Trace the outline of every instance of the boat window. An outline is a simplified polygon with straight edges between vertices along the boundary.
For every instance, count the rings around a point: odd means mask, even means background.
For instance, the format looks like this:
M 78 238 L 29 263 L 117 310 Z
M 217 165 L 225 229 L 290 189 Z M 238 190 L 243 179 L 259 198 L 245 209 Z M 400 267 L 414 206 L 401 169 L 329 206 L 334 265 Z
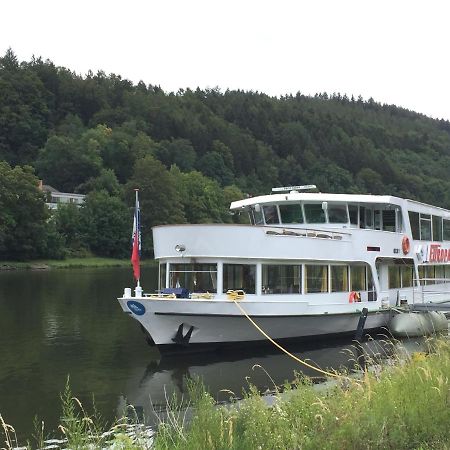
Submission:
M 425 276 L 425 270 L 424 266 L 420 265 L 422 266 L 418 266 L 419 280 L 421 285 L 426 285 L 426 281 L 424 280 Z
M 331 292 L 343 292 L 348 291 L 348 266 L 344 266 L 330 265 L 331 285 Z
M 294 293 L 298 294 L 301 293 L 301 271 L 302 267 L 299 265 L 270 265 L 262 264 L 262 294 L 287 294 Z
M 169 288 L 183 288 L 187 289 L 191 292 L 216 292 L 217 288 L 217 264 L 196 264 L 170 264 L 169 271 Z
M 358 206 L 356 205 L 348 205 L 348 210 L 349 214 L 350 222 L 352 225 L 358 225 Z
M 420 226 L 419 213 L 416 212 L 408 211 L 411 229 L 412 235 L 414 240 L 420 240 Z M 450 228 L 449 226 L 449 230 L 450 232 Z M 449 236 L 450 238 L 450 233 Z
M 322 203 L 306 203 L 305 202 L 304 207 L 306 222 L 315 224 L 316 223 L 325 223 L 325 213 L 322 207 Z
M 450 266 L 446 265 L 442 266 L 444 267 L 444 278 L 446 279 L 450 279 Z
M 395 232 L 396 230 L 396 211 L 397 210 L 393 209 L 382 210 L 382 216 L 383 230 L 386 231 Z
M 433 239 L 435 241 L 442 241 L 442 229 L 443 221 L 442 217 L 433 215 L 432 218 Z
M 366 290 L 366 267 L 361 265 L 362 266 L 358 266 L 354 265 L 356 266 L 351 266 L 351 271 L 350 269 L 351 277 L 351 290 L 353 291 L 357 291 Z
M 419 266 L 419 278 L 422 286 L 423 285 L 430 285 L 435 284 L 435 266 L 433 265 L 426 266 L 423 265 Z
M 256 265 L 236 264 L 223 264 L 223 292 L 227 292 L 229 290 L 238 290 L 242 289 L 246 294 L 255 294 L 255 283 Z
M 435 267 L 433 266 L 424 266 L 424 277 L 427 285 L 435 284 Z
M 401 284 L 403 288 L 405 287 L 409 287 L 413 286 L 413 278 L 414 278 L 413 274 L 414 270 L 413 266 L 407 265 L 402 265 L 400 270 L 401 274 Z
M 389 289 L 401 288 L 401 283 L 400 266 L 396 265 L 392 265 L 388 267 L 388 275 L 389 281 L 388 283 Z
M 446 240 L 450 240 L 450 220 L 443 219 L 443 239 Z
M 360 228 L 366 228 L 373 229 L 373 209 L 365 207 L 360 207 Z
M 396 212 L 397 222 L 396 231 L 398 232 L 402 232 L 403 230 L 403 220 L 402 211 L 400 208 L 396 208 Z
M 160 263 L 159 266 L 159 285 L 158 289 L 161 290 L 165 288 L 166 286 L 166 263 Z
M 375 301 L 377 300 L 377 296 L 374 279 L 372 269 L 369 267 L 366 268 L 367 278 L 368 302 L 369 301 Z
M 329 204 L 327 209 L 328 213 L 328 221 L 331 223 L 348 223 L 347 205 L 331 204 Z
M 381 210 L 376 209 L 375 211 L 374 209 L 374 226 L 375 230 L 382 230 L 382 221 Z
M 256 225 L 260 225 L 264 224 L 263 218 L 263 214 L 260 207 L 257 208 L 255 207 L 251 209 L 250 214 L 250 219 L 252 224 Z
M 445 282 L 445 270 L 443 265 L 436 265 L 435 268 L 435 280 L 436 284 Z
M 279 206 L 280 214 L 281 218 L 281 222 L 285 224 L 298 223 L 304 223 L 302 209 L 300 204 L 284 204 Z
M 420 239 L 429 241 L 432 239 L 431 226 L 431 216 L 428 214 L 420 214 Z
M 305 265 L 305 293 L 315 293 L 328 292 L 328 265 Z
M 263 206 L 264 217 L 266 225 L 267 224 L 280 224 L 279 220 L 277 207 L 278 206 L 274 205 Z

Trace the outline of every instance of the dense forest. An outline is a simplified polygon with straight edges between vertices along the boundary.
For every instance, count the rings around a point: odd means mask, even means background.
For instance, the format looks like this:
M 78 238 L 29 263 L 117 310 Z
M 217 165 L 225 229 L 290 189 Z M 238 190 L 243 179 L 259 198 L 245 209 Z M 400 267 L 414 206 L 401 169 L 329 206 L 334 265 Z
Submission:
M 83 76 L 36 57 L 29 62 L 19 62 L 13 51 L 9 49 L 0 60 L 0 259 L 63 258 L 68 255 L 95 255 L 121 257 L 129 254 L 134 187 L 140 189 L 144 253 L 150 257 L 152 248 L 151 227 L 157 224 L 174 223 L 230 222 L 240 219 L 229 214 L 228 207 L 231 201 L 249 194 L 268 193 L 273 186 L 315 183 L 322 192 L 392 194 L 450 208 L 450 124 L 392 105 L 382 105 L 373 100 L 325 93 L 312 97 L 299 93 L 278 98 L 256 92 L 182 89 L 175 93 L 166 93 L 158 86 L 133 83 L 117 75 L 100 72 Z M 44 195 L 38 188 L 38 179 L 60 191 L 87 194 L 86 201 L 81 208 L 69 205 L 50 214 L 44 203 Z

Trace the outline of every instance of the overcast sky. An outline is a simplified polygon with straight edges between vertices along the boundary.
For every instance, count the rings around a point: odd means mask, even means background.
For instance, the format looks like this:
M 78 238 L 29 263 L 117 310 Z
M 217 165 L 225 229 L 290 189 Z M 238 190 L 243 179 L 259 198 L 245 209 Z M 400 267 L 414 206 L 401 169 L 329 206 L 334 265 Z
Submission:
M 20 60 L 29 61 L 33 53 L 83 75 L 89 70 L 115 73 L 136 83 L 141 79 L 147 84 L 159 85 L 166 91 L 176 91 L 180 88 L 213 87 L 259 91 L 272 95 L 300 92 L 313 95 L 318 92 L 337 92 L 374 99 L 383 103 L 396 104 L 436 118 L 450 119 L 450 50 L 450 5 L 447 1 L 385 0 L 370 1 L 358 0 L 281 0 L 275 1 L 227 0 L 6 0 L 1 4 L 0 55 L 11 47 Z

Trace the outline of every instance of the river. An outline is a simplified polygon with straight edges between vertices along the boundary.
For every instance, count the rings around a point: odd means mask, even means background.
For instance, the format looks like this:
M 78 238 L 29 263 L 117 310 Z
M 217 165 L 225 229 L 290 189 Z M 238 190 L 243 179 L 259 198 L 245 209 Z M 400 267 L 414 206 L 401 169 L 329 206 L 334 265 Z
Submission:
M 148 346 L 137 323 L 122 312 L 116 300 L 125 287 L 133 285 L 131 269 L 84 269 L 0 272 L 0 413 L 6 422 L 14 426 L 21 444 L 32 438 L 34 417 L 44 421 L 46 434 L 56 436 L 61 413 L 60 396 L 69 375 L 72 392 L 89 411 L 94 397 L 96 407 L 105 419 L 112 421 L 122 410 L 126 404 L 132 404 L 152 421 L 153 404 L 155 409 L 163 407 L 172 393 L 186 393 L 186 377 L 200 376 L 216 400 L 226 400 L 231 395 L 222 389 L 231 390 L 239 397 L 250 382 L 262 390 L 274 388 L 272 384 L 294 379 L 294 370 L 301 371 L 298 363 L 277 351 L 259 351 L 193 355 L 182 357 L 161 358 L 157 349 Z M 296 354 L 303 358 L 307 358 L 323 367 L 353 366 L 356 362 L 349 357 L 350 340 L 296 348 Z M 156 267 L 142 269 L 143 288 L 147 291 L 155 290 L 157 281 Z

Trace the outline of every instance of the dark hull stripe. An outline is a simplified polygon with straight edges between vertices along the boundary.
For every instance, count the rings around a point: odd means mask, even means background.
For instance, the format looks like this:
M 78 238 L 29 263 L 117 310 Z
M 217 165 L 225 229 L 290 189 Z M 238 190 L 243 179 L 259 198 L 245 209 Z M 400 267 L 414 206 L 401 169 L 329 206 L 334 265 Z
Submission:
M 257 319 L 270 318 L 298 318 L 321 317 L 327 317 L 350 315 L 360 315 L 362 312 L 347 312 L 348 313 L 316 314 L 300 314 L 292 315 L 294 314 L 274 315 L 257 315 L 249 314 L 249 317 Z M 154 315 L 169 316 L 173 316 L 184 317 L 188 316 L 203 317 L 219 317 L 242 318 L 247 318 L 243 315 L 218 314 L 210 313 L 212 314 L 204 313 L 189 313 L 167 312 L 155 312 Z M 382 314 L 386 314 L 390 312 L 386 310 L 387 311 L 373 311 L 368 313 L 369 315 Z

